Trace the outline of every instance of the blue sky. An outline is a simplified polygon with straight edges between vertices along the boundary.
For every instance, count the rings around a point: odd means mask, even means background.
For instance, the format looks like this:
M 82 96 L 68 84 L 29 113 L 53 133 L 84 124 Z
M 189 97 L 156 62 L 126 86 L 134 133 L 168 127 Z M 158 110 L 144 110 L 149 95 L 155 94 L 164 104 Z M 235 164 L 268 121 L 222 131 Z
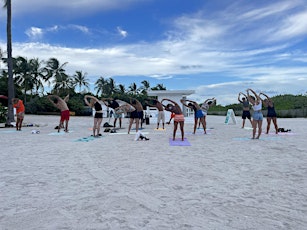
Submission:
M 307 0 L 231 0 L 98 0 L 73 0 L 69 1 L 49 0 L 13 0 L 13 55 L 45 60 L 55 56 L 61 63 L 68 62 L 66 66 L 67 73 L 71 75 L 80 70 L 87 73 L 87 77 L 93 85 L 98 77 L 113 78 L 117 84 L 123 84 L 128 88 L 133 82 L 140 86 L 143 80 L 148 80 L 152 87 L 160 83 L 170 90 L 194 89 L 196 93 L 188 98 L 202 103 L 207 98 L 216 97 L 219 104 L 225 105 L 237 102 L 238 93 L 250 88 L 258 92 L 264 92 L 271 96 L 282 94 L 307 94 Z M 2 8 L 0 18 L 0 48 L 5 51 L 6 47 L 6 12 Z

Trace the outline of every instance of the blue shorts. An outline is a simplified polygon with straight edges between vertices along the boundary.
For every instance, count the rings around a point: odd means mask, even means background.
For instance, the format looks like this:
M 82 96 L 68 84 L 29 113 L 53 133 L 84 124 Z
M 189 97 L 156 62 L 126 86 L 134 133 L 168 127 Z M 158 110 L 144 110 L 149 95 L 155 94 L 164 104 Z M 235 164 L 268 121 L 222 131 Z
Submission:
M 202 111 L 203 110 L 197 110 L 195 113 L 195 118 L 200 118 L 204 117 L 204 115 Z
M 259 121 L 263 120 L 263 115 L 261 111 L 254 111 L 253 116 L 253 120 L 255 120 Z

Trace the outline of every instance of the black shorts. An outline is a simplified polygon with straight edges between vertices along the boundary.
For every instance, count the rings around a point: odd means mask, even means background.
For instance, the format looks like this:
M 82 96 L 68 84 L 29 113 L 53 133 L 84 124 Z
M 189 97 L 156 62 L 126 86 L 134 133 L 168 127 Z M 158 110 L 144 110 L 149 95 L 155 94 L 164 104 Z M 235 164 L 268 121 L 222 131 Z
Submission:
M 137 111 L 135 109 L 134 111 L 130 113 L 130 118 L 136 119 L 134 118 L 139 118 L 139 115 Z
M 247 119 L 245 118 L 251 119 L 251 116 L 250 111 L 243 111 L 242 115 L 242 119 Z
M 103 113 L 98 113 L 96 112 L 94 116 L 94 118 L 103 118 Z

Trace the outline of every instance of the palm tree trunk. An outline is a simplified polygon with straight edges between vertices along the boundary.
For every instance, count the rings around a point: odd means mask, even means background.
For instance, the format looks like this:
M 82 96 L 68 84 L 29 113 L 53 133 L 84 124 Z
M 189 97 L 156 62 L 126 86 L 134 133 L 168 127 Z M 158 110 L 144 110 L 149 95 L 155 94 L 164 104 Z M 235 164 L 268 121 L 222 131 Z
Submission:
M 12 18 L 11 11 L 12 13 L 11 4 L 11 0 L 6 0 L 7 16 L 7 51 L 8 59 L 7 57 L 8 71 L 8 112 L 6 124 L 10 125 L 9 124 L 13 121 L 14 121 L 14 114 L 13 109 L 12 100 L 15 96 L 14 82 L 13 75 L 13 70 L 12 51 L 12 39 L 11 26 Z

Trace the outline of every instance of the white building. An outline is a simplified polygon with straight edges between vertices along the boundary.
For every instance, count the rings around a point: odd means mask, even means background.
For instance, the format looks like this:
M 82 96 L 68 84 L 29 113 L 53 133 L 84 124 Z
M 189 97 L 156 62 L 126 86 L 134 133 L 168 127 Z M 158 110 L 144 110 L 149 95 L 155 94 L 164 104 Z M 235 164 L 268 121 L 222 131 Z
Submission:
M 160 101 L 165 98 L 168 99 L 172 100 L 179 104 L 180 105 L 182 105 L 182 110 L 185 117 L 189 116 L 191 111 L 184 106 L 182 104 L 179 100 L 184 99 L 188 98 L 186 97 L 196 92 L 193 90 L 150 90 L 152 91 L 147 91 L 148 96 L 157 97 L 158 100 Z M 151 108 L 147 108 L 147 113 L 149 113 L 152 117 L 156 117 L 157 115 L 157 111 L 155 108 L 149 107 Z M 167 122 L 170 117 L 170 112 L 165 111 L 166 119 Z

